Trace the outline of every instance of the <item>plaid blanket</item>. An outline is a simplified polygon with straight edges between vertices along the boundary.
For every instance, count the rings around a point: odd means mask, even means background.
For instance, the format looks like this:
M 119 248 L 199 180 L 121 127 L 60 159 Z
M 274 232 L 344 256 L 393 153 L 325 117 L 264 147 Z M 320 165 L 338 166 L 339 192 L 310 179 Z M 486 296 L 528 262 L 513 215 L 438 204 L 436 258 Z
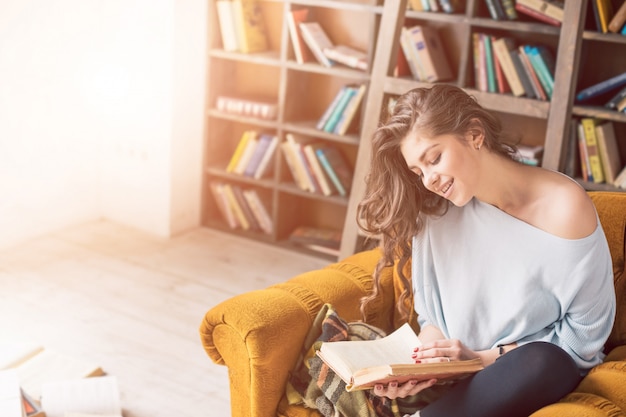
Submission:
M 413 413 L 427 404 L 429 399 L 421 393 L 414 397 L 392 400 L 374 395 L 370 390 L 354 391 L 350 392 L 346 391 L 346 383 L 333 372 L 315 353 L 323 342 L 350 340 L 370 340 L 385 337 L 385 332 L 375 327 L 362 322 L 355 322 L 347 323 L 338 315 L 331 305 L 326 304 L 319 312 L 305 340 L 300 357 L 287 385 L 287 397 L 290 404 L 297 404 L 316 409 L 326 417 L 399 417 Z

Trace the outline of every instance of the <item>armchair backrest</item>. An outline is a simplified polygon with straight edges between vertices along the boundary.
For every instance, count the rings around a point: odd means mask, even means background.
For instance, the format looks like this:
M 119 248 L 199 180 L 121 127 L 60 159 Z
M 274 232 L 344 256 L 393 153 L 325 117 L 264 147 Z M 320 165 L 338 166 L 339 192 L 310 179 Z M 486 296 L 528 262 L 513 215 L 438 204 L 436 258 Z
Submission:
M 614 192 L 589 192 L 597 211 L 609 245 L 613 263 L 614 280 L 617 302 L 616 320 L 611 334 L 607 343 L 607 349 L 609 350 L 616 346 L 622 345 L 626 345 L 626 278 L 625 269 L 626 247 L 626 193 Z

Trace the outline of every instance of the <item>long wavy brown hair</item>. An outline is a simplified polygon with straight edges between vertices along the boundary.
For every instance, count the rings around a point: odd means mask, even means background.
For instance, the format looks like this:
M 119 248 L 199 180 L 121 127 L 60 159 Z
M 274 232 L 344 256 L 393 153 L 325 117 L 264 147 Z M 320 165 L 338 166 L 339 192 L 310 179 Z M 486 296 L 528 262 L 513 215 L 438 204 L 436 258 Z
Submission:
M 377 129 L 372 138 L 372 156 L 370 170 L 366 178 L 366 193 L 357 210 L 357 221 L 362 230 L 379 238 L 382 255 L 374 272 L 374 285 L 373 292 L 361 300 L 361 310 L 364 316 L 366 305 L 380 294 L 380 275 L 383 268 L 395 265 L 403 286 L 402 292 L 396 306 L 402 317 L 408 317 L 406 299 L 411 295 L 412 287 L 410 279 L 405 272 L 410 270 L 411 248 L 412 237 L 421 232 L 423 215 L 443 215 L 447 211 L 448 201 L 426 189 L 418 176 L 409 169 L 400 151 L 401 143 L 410 132 L 417 131 L 429 137 L 452 133 L 462 140 L 467 132 L 478 129 L 484 134 L 483 148 L 509 158 L 513 157 L 516 150 L 515 146 L 503 142 L 501 121 L 493 114 L 481 107 L 474 98 L 458 87 L 445 84 L 437 84 L 429 88 L 417 88 L 409 91 L 398 98 L 384 123 Z

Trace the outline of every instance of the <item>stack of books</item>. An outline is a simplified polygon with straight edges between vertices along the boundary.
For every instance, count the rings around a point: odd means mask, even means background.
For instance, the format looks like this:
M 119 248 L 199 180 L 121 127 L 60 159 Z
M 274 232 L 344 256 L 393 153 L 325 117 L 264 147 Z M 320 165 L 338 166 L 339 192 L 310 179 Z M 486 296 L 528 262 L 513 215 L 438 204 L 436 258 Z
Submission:
M 350 45 L 334 43 L 319 22 L 313 21 L 308 21 L 309 11 L 307 8 L 291 9 L 287 16 L 287 21 L 291 40 L 295 58 L 298 63 L 302 63 L 315 60 L 320 64 L 326 67 L 332 67 L 338 64 L 342 64 L 346 66 L 364 71 L 369 70 L 369 60 L 366 52 Z
M 552 53 L 546 46 L 540 45 L 523 44 L 518 46 L 511 37 L 496 37 L 492 35 L 481 33 L 473 33 L 473 47 L 475 78 L 476 88 L 481 91 L 497 93 L 510 93 L 516 96 L 522 96 L 542 100 L 550 100 L 553 93 L 554 83 L 555 60 Z
M 222 46 L 225 51 L 237 51 L 247 53 L 260 52 L 268 50 L 268 38 L 260 4 L 255 0 L 215 0 L 216 7 L 222 41 Z
M 278 111 L 278 104 L 266 98 L 237 96 L 233 95 L 219 95 L 216 100 L 216 106 L 217 110 L 226 113 L 263 119 L 270 120 L 276 119 Z
M 611 184 L 617 187 L 626 188 L 626 169 L 622 166 L 614 126 L 612 122 L 608 121 L 603 121 L 589 117 L 584 117 L 579 120 L 575 120 L 576 129 L 582 176 L 583 180 L 595 183 L 604 183 Z
M 402 53 L 405 58 L 412 76 L 416 80 L 428 82 L 445 81 L 453 78 L 453 73 L 445 53 L 445 48 L 436 29 L 428 26 L 422 26 L 418 25 L 407 28 L 403 26 L 400 38 L 400 44 Z
M 241 175 L 257 179 L 261 179 L 267 173 L 278 145 L 279 139 L 276 135 L 258 132 L 254 130 L 245 130 L 242 135 L 235 150 L 232 155 L 226 168 L 227 172 Z
M 460 0 L 409 0 L 407 3 L 407 7 L 411 10 L 433 12 L 455 13 L 459 13 L 463 11 L 462 7 L 464 2 Z
M 366 91 L 366 84 L 349 84 L 341 87 L 325 111 L 316 124 L 316 128 L 323 131 L 340 135 L 344 135 L 348 132 L 354 121 L 357 114 Z
M 328 228 L 319 228 L 313 227 L 301 226 L 292 231 L 289 237 L 289 241 L 299 246 L 305 247 L 312 250 L 334 256 L 339 256 L 339 252 L 341 240 L 341 231 Z
M 245 231 L 260 232 L 270 235 L 274 232 L 274 224 L 271 216 L 267 208 L 268 204 L 263 200 L 262 195 L 254 189 L 245 189 L 240 186 L 224 182 L 216 181 L 210 182 L 210 188 L 219 211 L 223 218 L 231 229 L 240 229 Z
M 305 191 L 322 194 L 326 196 L 335 195 L 347 197 L 351 187 L 353 175 L 352 170 L 339 148 L 329 143 L 312 140 L 290 133 L 286 134 L 286 141 L 280 145 L 286 162 L 296 185 L 301 189 Z

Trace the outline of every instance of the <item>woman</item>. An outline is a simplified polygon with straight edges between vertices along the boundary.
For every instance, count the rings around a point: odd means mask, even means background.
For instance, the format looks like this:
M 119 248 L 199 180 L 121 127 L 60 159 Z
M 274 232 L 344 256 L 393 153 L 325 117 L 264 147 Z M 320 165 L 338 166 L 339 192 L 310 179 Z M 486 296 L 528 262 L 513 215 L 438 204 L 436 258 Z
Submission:
M 556 401 L 575 388 L 583 374 L 603 360 L 603 346 L 612 328 L 615 312 L 615 299 L 610 252 L 594 207 L 586 192 L 573 180 L 557 172 L 526 165 L 515 160 L 515 147 L 503 143 L 500 121 L 458 87 L 438 84 L 429 89 L 412 89 L 397 100 L 386 123 L 377 130 L 373 139 L 373 157 L 365 196 L 358 209 L 362 229 L 381 236 L 382 257 L 377 270 L 397 262 L 399 271 L 411 261 L 413 299 L 421 330 L 419 338 L 423 344 L 414 354 L 415 362 L 437 362 L 481 358 L 486 369 L 454 385 L 441 397 L 413 415 L 422 417 L 441 416 L 527 416 L 539 408 Z M 436 380 L 374 387 L 375 395 L 400 399 L 417 394 L 435 384 Z M 410 295 L 411 282 L 406 276 L 404 299 Z M 362 308 L 377 295 L 377 284 L 371 297 L 363 300 Z

